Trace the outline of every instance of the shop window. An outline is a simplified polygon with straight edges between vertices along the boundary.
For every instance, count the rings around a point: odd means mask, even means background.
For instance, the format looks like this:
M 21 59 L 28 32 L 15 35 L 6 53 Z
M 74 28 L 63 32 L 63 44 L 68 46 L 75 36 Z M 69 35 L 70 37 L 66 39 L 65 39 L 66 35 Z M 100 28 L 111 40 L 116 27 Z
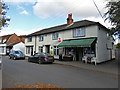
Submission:
M 43 46 L 39 46 L 39 52 L 42 53 L 43 53 Z
M 78 28 L 73 30 L 73 37 L 78 37 L 85 36 L 85 28 L 84 27 L 82 28 Z
M 42 35 L 39 36 L 39 41 L 43 41 L 44 40 L 44 36 Z
M 28 37 L 28 42 L 32 42 L 32 37 Z
M 59 55 L 59 48 L 56 46 L 54 46 L 54 55 Z
M 52 34 L 52 38 L 53 40 L 57 40 L 58 38 L 58 32 Z

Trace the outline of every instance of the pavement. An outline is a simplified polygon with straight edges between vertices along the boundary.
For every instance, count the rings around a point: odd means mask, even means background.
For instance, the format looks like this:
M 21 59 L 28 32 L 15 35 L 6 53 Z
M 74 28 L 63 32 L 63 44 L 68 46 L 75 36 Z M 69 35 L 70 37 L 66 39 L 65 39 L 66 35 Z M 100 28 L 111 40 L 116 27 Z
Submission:
M 111 74 L 119 75 L 118 74 L 118 60 L 112 60 L 102 63 L 95 65 L 87 63 L 88 64 L 81 62 L 83 61 L 63 61 L 55 60 L 55 62 L 54 63 L 62 65 L 65 65 L 75 67 L 84 69 L 89 70 L 100 72 Z

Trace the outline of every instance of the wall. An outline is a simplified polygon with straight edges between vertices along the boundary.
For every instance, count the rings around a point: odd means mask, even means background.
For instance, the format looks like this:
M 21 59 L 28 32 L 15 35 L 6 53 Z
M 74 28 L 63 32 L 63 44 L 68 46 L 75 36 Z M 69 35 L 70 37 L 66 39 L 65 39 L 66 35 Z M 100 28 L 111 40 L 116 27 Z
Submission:
M 6 44 L 0 44 L 0 55 L 6 55 Z M 4 54 L 2 51 L 4 47 Z
M 107 31 L 105 29 L 101 28 L 99 29 L 98 27 L 98 35 L 97 48 L 97 52 L 98 56 L 97 54 L 98 58 L 97 63 L 98 63 L 109 60 L 112 58 L 112 48 L 113 50 L 112 45 L 112 41 L 110 38 L 108 41 L 107 36 Z
M 43 41 L 39 41 L 39 35 L 37 36 L 36 43 L 36 52 L 40 51 L 39 50 L 39 46 L 44 46 L 43 48 L 43 52 L 45 52 L 45 46 L 45 45 L 49 45 L 54 49 L 49 48 L 52 50 L 55 49 L 53 47 L 58 45 L 60 42 L 57 40 L 52 40 L 52 33 L 48 33 L 50 34 L 45 34 L 44 36 L 44 40 Z M 76 37 L 76 39 L 79 38 L 86 38 L 93 37 L 97 37 L 97 26 L 94 25 L 94 26 L 85 27 L 85 33 L 86 33 L 85 37 Z M 69 30 L 61 31 L 59 33 L 59 38 L 61 38 L 63 40 L 69 39 L 73 39 L 73 29 Z M 27 42 L 27 38 L 25 38 L 25 45 L 27 46 L 34 45 L 35 41 L 35 37 L 34 36 L 32 40 L 34 41 L 30 42 Z M 56 57 L 58 57 L 57 55 Z M 25 51 L 26 53 L 26 50 Z
M 33 51 L 35 51 L 35 44 L 34 46 L 35 42 L 35 36 L 32 37 L 32 42 L 28 42 L 27 40 L 29 39 L 25 38 L 25 54 L 26 56 L 30 56 L 30 54 L 26 54 L 26 46 L 33 46 Z

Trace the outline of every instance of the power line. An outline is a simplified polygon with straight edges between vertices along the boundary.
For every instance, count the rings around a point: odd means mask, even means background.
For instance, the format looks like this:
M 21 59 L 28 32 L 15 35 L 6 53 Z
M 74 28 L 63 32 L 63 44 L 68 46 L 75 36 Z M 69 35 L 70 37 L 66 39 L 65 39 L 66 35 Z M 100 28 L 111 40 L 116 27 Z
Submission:
M 93 2 L 95 6 L 103 20 L 104 20 L 104 19 L 99 9 L 94 0 L 93 1 Z
M 107 27 L 109 26 L 107 25 L 109 24 L 105 23 L 105 21 L 97 5 L 94 0 L 93 1 L 93 2 L 96 8 L 100 15 Z

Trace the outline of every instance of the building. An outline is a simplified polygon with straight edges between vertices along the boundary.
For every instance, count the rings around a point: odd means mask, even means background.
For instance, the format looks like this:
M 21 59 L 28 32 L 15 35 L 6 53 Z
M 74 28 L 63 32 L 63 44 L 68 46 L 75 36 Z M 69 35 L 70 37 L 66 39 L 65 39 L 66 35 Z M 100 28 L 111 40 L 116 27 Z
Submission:
M 113 58 L 114 58 L 114 41 L 112 37 L 112 36 L 109 35 L 108 31 L 109 31 L 106 27 L 102 25 L 98 22 L 88 21 L 90 20 L 85 20 L 74 22 L 73 23 L 72 14 L 68 14 L 67 23 L 68 24 L 65 24 L 57 26 L 44 29 L 33 33 L 26 36 L 25 41 L 25 55 L 28 56 L 33 55 L 35 50 L 35 52 L 44 52 L 48 53 L 53 54 L 55 58 L 59 58 L 60 53 L 61 54 L 65 56 L 73 55 L 74 54 L 76 59 L 74 60 L 82 60 L 82 57 L 87 54 L 91 53 L 95 54 L 94 55 L 97 59 L 97 63 L 98 63 L 109 60 Z
M 25 53 L 25 44 L 22 42 L 15 44 L 12 49 L 13 50 L 18 50 L 24 53 Z
M 17 36 L 14 32 L 14 34 L 4 35 L 5 36 L 0 36 L 0 54 L 3 55 L 9 54 L 9 53 L 13 46 L 20 42 L 24 42 L 23 39 L 24 41 L 23 36 L 19 36 L 21 37 Z

